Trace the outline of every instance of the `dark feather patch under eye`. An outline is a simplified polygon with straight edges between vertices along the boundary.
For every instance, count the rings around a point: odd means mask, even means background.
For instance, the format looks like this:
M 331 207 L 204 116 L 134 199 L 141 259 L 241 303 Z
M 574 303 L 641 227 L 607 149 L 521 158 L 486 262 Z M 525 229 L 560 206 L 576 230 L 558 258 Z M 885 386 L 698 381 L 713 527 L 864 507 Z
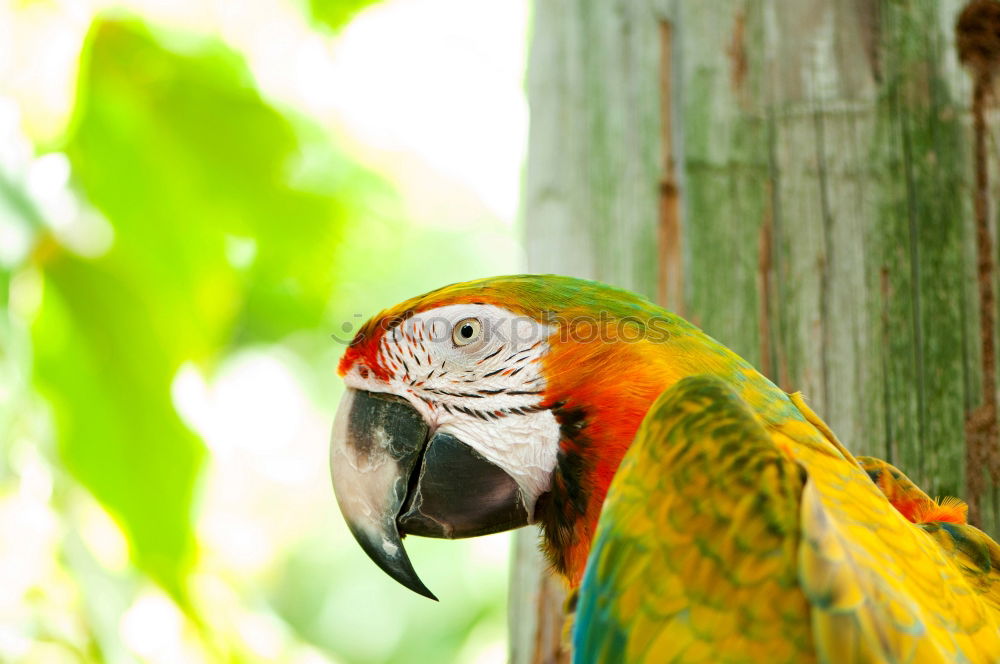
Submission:
M 554 554 L 557 569 L 564 572 L 569 568 L 562 556 L 569 552 L 574 545 L 575 525 L 579 519 L 584 518 L 592 489 L 586 481 L 592 469 L 592 461 L 588 453 L 591 443 L 586 431 L 588 422 L 586 409 L 578 407 L 566 408 L 563 402 L 558 402 L 551 407 L 560 427 L 560 448 L 550 490 L 546 498 L 536 509 L 536 519 L 544 525 L 548 550 Z

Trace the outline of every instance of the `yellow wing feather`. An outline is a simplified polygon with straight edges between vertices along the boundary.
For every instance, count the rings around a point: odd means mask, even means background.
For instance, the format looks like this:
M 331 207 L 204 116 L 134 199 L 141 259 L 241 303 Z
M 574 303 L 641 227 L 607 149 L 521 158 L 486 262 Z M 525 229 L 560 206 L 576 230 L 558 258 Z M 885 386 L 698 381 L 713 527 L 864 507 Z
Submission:
M 813 567 L 802 566 L 801 575 L 803 587 L 813 603 L 813 625 L 822 656 L 821 633 L 828 632 L 858 639 L 859 648 L 855 658 L 823 657 L 828 662 L 1000 662 L 1000 613 L 970 582 L 954 554 L 949 554 L 940 541 L 925 530 L 924 526 L 911 523 L 896 510 L 859 465 L 816 453 L 812 446 L 789 445 L 809 476 L 802 504 L 803 559 L 816 556 Z M 865 600 L 846 612 L 852 619 L 845 628 L 844 607 L 828 607 L 816 601 L 813 593 L 822 588 L 826 575 L 846 565 Z M 808 433 L 794 426 L 790 430 L 795 438 Z M 786 432 L 775 431 L 775 440 L 781 440 Z
M 794 401 L 805 417 L 766 425 L 727 383 L 716 377 L 696 376 L 679 382 L 658 399 L 648 414 L 609 491 L 582 586 L 573 637 L 576 662 L 827 662 L 833 664 L 871 663 L 1000 662 L 999 547 L 976 529 L 958 524 L 912 524 L 896 511 L 846 449 L 797 396 Z
M 776 663 L 814 661 L 808 601 L 798 586 L 796 557 L 799 543 L 798 503 L 803 481 L 799 466 L 773 443 L 765 429 L 734 392 L 716 378 L 700 377 L 684 380 L 662 396 L 647 416 L 608 493 L 580 594 L 574 630 L 574 660 L 580 662 Z

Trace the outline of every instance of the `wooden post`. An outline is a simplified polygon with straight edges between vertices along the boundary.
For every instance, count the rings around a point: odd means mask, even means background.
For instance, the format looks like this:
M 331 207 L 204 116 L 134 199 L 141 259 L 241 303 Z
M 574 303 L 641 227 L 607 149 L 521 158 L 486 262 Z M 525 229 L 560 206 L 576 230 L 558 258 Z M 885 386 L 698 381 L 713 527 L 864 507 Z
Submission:
M 642 293 L 681 313 L 745 357 L 787 390 L 800 390 L 854 452 L 878 455 L 897 465 L 931 494 L 970 497 L 986 530 L 1000 532 L 996 473 L 966 468 L 966 421 L 984 404 L 996 404 L 995 362 L 982 350 L 993 348 L 995 259 L 986 268 L 976 234 L 975 193 L 983 195 L 980 231 L 994 245 L 996 173 L 977 175 L 972 114 L 973 79 L 958 60 L 955 25 L 964 4 L 961 0 L 607 0 L 536 0 L 528 78 L 531 127 L 523 206 L 529 270 L 598 278 Z M 511 595 L 513 663 L 557 661 L 548 631 L 561 621 L 539 616 L 538 596 L 553 607 L 551 592 L 538 593 L 537 556 L 516 559 Z M 998 459 L 994 434 L 975 458 Z M 989 133 L 995 110 L 981 104 L 982 132 Z M 538 533 L 522 532 L 517 550 L 531 549 Z M 991 297 L 980 298 L 982 278 Z

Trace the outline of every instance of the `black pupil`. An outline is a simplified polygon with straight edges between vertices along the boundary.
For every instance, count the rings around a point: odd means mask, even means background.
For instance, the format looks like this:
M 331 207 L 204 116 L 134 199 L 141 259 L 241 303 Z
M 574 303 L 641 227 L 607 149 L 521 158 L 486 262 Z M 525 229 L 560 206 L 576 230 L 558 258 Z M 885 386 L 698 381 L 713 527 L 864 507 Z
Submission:
M 465 339 L 469 339 L 473 336 L 474 330 L 472 325 L 466 322 L 460 329 L 460 335 Z

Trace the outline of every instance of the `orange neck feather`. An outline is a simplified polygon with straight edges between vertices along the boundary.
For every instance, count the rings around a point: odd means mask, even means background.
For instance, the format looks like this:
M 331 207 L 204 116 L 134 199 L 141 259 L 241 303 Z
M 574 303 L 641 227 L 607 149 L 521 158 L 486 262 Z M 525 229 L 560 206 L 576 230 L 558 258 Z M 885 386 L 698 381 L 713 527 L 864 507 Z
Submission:
M 611 482 L 645 415 L 655 399 L 684 374 L 678 364 L 668 365 L 662 344 L 643 342 L 594 342 L 581 335 L 581 342 L 565 342 L 555 345 L 546 360 L 547 390 L 545 406 L 552 407 L 562 427 L 559 458 L 551 492 L 541 499 L 536 514 L 544 529 L 546 554 L 555 569 L 574 588 L 580 584 L 601 509 Z

